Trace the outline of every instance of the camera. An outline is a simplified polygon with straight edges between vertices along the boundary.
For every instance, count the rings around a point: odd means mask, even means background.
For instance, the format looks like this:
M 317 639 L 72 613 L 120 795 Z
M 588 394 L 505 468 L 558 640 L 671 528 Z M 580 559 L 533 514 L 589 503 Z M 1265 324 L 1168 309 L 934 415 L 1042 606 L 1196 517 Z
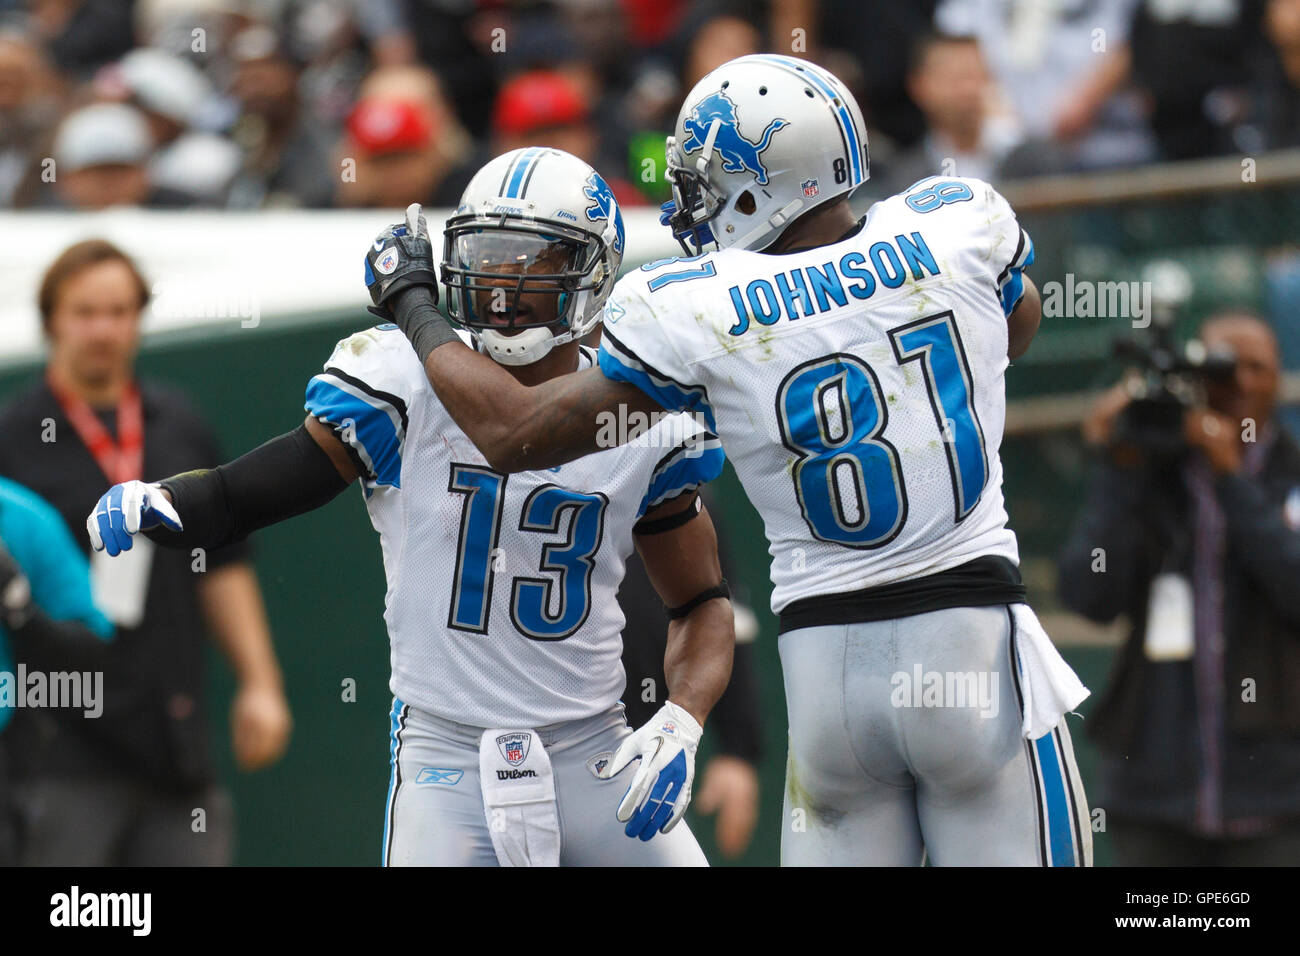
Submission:
M 1182 433 L 1185 410 L 1205 404 L 1205 387 L 1209 382 L 1233 380 L 1237 360 L 1229 348 L 1209 349 L 1198 338 L 1179 344 L 1174 331 L 1182 307 L 1190 291 L 1190 281 L 1184 268 L 1174 262 L 1154 263 L 1145 273 L 1150 291 L 1150 322 L 1141 336 L 1121 336 L 1112 341 L 1112 353 L 1136 367 L 1127 384 L 1132 400 L 1116 421 L 1115 443 L 1133 446 L 1150 459 L 1171 459 L 1181 454 L 1185 446 Z

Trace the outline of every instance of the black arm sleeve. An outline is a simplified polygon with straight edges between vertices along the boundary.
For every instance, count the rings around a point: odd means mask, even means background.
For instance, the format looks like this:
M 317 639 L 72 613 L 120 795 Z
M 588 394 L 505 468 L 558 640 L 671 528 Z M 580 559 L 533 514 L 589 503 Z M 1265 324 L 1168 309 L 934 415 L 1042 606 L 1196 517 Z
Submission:
M 96 669 L 101 666 L 110 644 L 78 620 L 53 620 L 40 609 L 34 607 L 30 616 L 21 626 L 8 628 L 15 659 L 47 672 Z
M 217 548 L 242 539 L 251 532 L 322 506 L 340 494 L 348 486 L 325 451 L 316 442 L 303 424 L 294 430 L 273 439 L 233 461 L 213 469 L 202 469 L 177 475 L 159 482 L 171 495 L 185 530 L 175 533 L 159 527 L 144 533 L 160 545 L 178 548 Z

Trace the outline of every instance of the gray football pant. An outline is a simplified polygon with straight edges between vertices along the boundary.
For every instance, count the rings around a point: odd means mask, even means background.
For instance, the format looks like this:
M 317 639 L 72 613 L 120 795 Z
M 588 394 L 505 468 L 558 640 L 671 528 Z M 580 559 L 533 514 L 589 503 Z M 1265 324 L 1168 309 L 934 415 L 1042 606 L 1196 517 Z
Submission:
M 391 748 L 396 758 L 390 787 L 385 828 L 384 866 L 497 866 L 480 786 L 479 742 L 483 729 L 450 722 L 395 700 L 392 716 Z M 599 780 L 587 763 L 602 753 L 611 755 L 630 732 L 620 704 L 603 714 L 588 719 L 533 728 L 544 745 L 552 763 L 561 836 L 560 864 L 571 866 L 707 866 L 707 860 L 685 821 L 645 842 L 627 836 L 615 813 L 639 764 L 635 760 L 613 779 Z
M 890 620 L 808 628 L 784 633 L 779 642 L 789 714 L 789 748 L 781 852 L 783 865 L 919 865 L 927 855 L 933 865 L 1091 865 L 1091 835 L 1086 802 L 1064 718 L 1053 732 L 1033 742 L 1021 737 L 1020 671 L 1014 663 L 1014 630 L 1008 606 L 948 609 Z

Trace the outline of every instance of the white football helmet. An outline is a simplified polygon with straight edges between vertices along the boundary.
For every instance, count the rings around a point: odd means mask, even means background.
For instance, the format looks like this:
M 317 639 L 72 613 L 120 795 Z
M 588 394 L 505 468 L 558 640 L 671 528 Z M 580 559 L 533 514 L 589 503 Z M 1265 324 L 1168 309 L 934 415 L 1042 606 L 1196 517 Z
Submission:
M 580 338 L 597 325 L 621 264 L 625 235 L 621 212 L 606 181 L 587 163 L 561 150 L 544 146 L 511 151 L 488 162 L 471 180 L 454 215 L 445 222 L 441 273 L 450 318 L 470 330 L 482 350 L 503 365 L 525 365 L 538 361 L 558 345 Z M 537 311 L 537 294 L 555 297 L 555 307 Z
M 787 56 L 758 53 L 731 60 L 704 77 L 687 96 L 672 136 L 666 142 L 667 174 L 673 190 L 675 209 L 668 222 L 689 256 L 698 253 L 708 243 L 757 251 L 769 245 L 793 219 L 817 205 L 857 189 L 868 179 L 867 134 L 862 114 L 852 95 L 836 77 L 810 62 Z

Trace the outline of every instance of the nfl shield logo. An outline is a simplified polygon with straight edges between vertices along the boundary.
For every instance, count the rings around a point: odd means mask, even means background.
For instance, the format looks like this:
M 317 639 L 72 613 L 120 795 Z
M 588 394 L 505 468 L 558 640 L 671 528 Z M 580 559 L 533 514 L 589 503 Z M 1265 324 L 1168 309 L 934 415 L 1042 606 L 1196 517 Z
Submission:
M 375 264 L 376 270 L 382 274 L 388 275 L 392 273 L 397 267 L 399 260 L 398 250 L 395 248 L 390 248 Z
M 803 190 L 803 194 L 805 198 L 812 198 L 819 195 L 819 183 L 817 179 L 811 179 L 802 181 L 801 185 Z
M 500 736 L 496 740 L 499 749 L 506 761 L 512 766 L 518 766 L 524 761 L 528 753 L 531 734 L 515 733 Z

